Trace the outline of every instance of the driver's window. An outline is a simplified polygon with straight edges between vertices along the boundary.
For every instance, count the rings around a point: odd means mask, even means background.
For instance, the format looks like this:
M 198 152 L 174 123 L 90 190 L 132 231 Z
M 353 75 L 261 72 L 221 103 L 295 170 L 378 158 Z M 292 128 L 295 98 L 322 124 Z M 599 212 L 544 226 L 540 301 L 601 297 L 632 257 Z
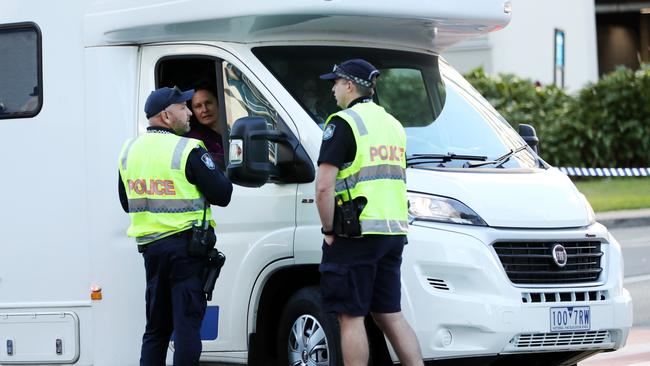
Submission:
M 267 128 L 273 130 L 277 129 L 277 125 L 280 118 L 276 111 L 247 77 L 234 65 L 224 61 L 222 65 L 223 75 L 224 105 L 225 109 L 226 121 L 229 131 L 237 119 L 244 117 L 261 117 L 266 120 Z M 272 163 L 276 163 L 277 149 L 277 144 L 269 142 L 269 158 Z
M 157 62 L 155 71 L 157 88 L 178 86 L 182 90 L 194 89 L 195 93 L 192 99 L 187 103 L 193 114 L 190 121 L 190 130 L 184 136 L 201 140 L 215 163 L 223 170 L 225 169 L 224 141 L 227 141 L 227 130 L 222 111 L 222 97 L 218 87 L 217 72 L 222 61 L 211 56 L 175 55 L 165 57 Z

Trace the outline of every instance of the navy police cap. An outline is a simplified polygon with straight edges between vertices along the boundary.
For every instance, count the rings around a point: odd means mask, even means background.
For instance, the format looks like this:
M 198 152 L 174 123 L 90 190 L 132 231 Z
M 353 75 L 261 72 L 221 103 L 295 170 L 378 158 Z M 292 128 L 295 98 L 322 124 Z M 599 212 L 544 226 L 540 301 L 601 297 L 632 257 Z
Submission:
M 194 93 L 194 88 L 186 91 L 182 91 L 176 86 L 172 88 L 164 87 L 156 90 L 151 93 L 147 99 L 145 105 L 144 110 L 146 114 L 146 118 L 148 119 L 156 115 L 164 110 L 172 104 L 183 103 L 191 99 Z
M 375 77 L 379 76 L 380 72 L 370 63 L 362 59 L 353 59 L 342 62 L 340 65 L 334 65 L 333 71 L 326 74 L 320 75 L 320 79 L 331 80 L 331 79 L 344 78 L 365 87 L 373 87 L 373 81 Z

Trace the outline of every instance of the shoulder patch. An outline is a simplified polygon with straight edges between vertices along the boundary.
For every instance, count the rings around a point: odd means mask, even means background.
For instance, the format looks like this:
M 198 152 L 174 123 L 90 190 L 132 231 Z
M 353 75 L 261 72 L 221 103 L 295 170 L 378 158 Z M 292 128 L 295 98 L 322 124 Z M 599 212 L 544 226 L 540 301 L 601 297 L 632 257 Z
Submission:
M 213 170 L 214 170 L 216 166 L 209 153 L 204 153 L 201 157 L 201 159 L 208 169 Z
M 328 140 L 332 137 L 333 137 L 336 126 L 333 124 L 328 124 L 324 131 L 323 132 L 323 141 Z

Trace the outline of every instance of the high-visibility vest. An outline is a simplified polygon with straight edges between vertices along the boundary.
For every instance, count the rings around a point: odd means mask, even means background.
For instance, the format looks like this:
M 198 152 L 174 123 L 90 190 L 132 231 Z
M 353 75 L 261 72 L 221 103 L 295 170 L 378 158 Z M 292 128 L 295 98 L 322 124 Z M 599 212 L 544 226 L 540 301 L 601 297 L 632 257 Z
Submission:
M 207 202 L 196 186 L 188 181 L 185 175 L 185 170 L 188 157 L 191 151 L 198 146 L 205 147 L 200 140 L 182 137 L 169 133 L 148 133 L 133 139 L 126 141 L 122 149 L 118 163 L 120 173 L 127 195 L 131 224 L 127 231 L 128 236 L 133 237 L 140 246 L 190 228 L 193 224 L 202 222 L 204 208 Z M 214 227 L 210 208 L 208 203 L 206 217 Z
M 379 106 L 372 102 L 356 103 L 350 108 L 335 113 L 328 118 L 326 126 L 333 116 L 338 116 L 349 124 L 353 132 L 356 143 L 356 154 L 352 163 L 343 167 L 337 174 L 335 190 L 337 195 L 342 195 L 344 201 L 362 196 L 367 199 L 367 204 L 360 214 L 361 234 L 406 235 L 408 228 L 408 212 L 406 190 L 406 163 L 405 159 L 406 135 L 401 123 Z

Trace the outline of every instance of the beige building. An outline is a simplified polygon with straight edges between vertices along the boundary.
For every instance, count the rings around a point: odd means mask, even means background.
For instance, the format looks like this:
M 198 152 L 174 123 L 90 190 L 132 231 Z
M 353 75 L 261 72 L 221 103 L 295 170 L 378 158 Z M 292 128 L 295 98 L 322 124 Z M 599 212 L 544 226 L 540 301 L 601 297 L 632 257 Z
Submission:
M 442 54 L 446 59 L 461 71 L 468 71 L 481 65 L 488 73 L 511 73 L 546 84 L 556 83 L 571 91 L 577 90 L 586 83 L 597 80 L 599 75 L 612 70 L 619 65 L 637 68 L 642 61 L 650 62 L 650 2 L 615 0 L 512 0 L 512 20 L 509 26 L 502 30 L 458 45 Z M 556 41 L 556 32 L 564 35 L 564 57 L 556 57 L 561 50 Z

